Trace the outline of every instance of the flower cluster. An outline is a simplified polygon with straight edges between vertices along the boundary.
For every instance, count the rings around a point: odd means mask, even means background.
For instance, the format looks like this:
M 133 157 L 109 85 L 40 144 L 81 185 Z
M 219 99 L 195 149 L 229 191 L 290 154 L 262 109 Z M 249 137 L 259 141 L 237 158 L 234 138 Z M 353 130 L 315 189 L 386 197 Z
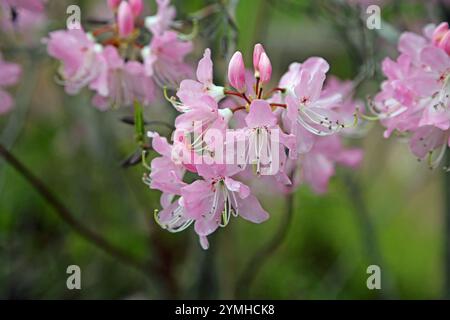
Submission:
M 7 62 L 3 60 L 1 53 L 0 54 L 0 115 L 5 113 L 9 111 L 13 106 L 13 100 L 11 96 L 2 88 L 8 87 L 17 83 L 21 74 L 21 70 L 20 66 L 14 63 Z
M 246 70 L 242 53 L 236 52 L 231 58 L 228 68 L 229 87 L 217 86 L 213 80 L 213 64 L 210 50 L 206 48 L 203 58 L 199 61 L 195 79 L 184 79 L 174 97 L 167 98 L 180 114 L 175 120 L 175 128 L 172 144 L 155 132 L 149 132 L 154 150 L 162 155 L 152 160 L 149 174 L 144 175 L 144 180 L 151 188 L 162 191 L 161 202 L 163 210 L 155 213 L 155 219 L 164 228 L 171 232 L 180 232 L 193 224 L 203 248 L 208 248 L 207 236 L 228 224 L 232 216 L 238 216 L 255 223 L 263 222 L 269 217 L 247 183 L 242 182 L 252 177 L 258 179 L 270 179 L 273 185 L 277 184 L 291 188 L 301 182 L 310 183 L 317 192 L 324 192 L 336 162 L 352 166 L 358 164 L 362 156 L 360 150 L 345 150 L 338 136 L 334 135 L 347 127 L 348 121 L 353 122 L 356 105 L 351 98 L 351 85 L 332 79 L 324 86 L 329 65 L 323 58 L 312 57 L 301 63 L 292 63 L 275 88 L 270 88 L 269 83 L 272 77 L 272 66 L 269 58 L 261 44 L 256 44 L 253 54 L 253 72 Z
M 381 122 L 386 128 L 385 137 L 389 137 L 393 131 L 397 131 L 403 134 L 409 134 L 409 143 L 412 153 L 420 159 L 427 158 L 430 169 L 438 166 L 444 155 L 449 142 L 450 128 L 450 55 L 450 34 L 448 23 L 445 22 L 436 27 L 432 25 L 425 27 L 423 36 L 409 32 L 403 33 L 399 40 L 398 47 L 400 54 L 396 61 L 387 58 L 383 61 L 382 68 L 387 80 L 382 83 L 381 90 L 375 97 L 372 107 Z
M 96 93 L 92 101 L 95 106 L 102 110 L 112 107 L 129 106 L 136 100 L 145 105 L 149 104 L 155 97 L 155 84 L 176 86 L 181 79 L 190 75 L 191 69 L 184 61 L 185 56 L 192 50 L 192 42 L 181 39 L 180 34 L 171 29 L 174 23 L 175 9 L 169 4 L 169 0 L 157 0 L 158 9 L 156 14 L 142 19 L 143 5 L 142 0 L 109 0 L 108 5 L 114 12 L 114 21 L 91 32 L 87 32 L 82 29 L 59 30 L 50 33 L 49 37 L 45 39 L 49 55 L 61 61 L 62 65 L 58 72 L 68 94 L 75 94 L 87 86 Z M 149 37 L 143 37 L 144 32 L 151 34 L 151 41 L 143 40 Z

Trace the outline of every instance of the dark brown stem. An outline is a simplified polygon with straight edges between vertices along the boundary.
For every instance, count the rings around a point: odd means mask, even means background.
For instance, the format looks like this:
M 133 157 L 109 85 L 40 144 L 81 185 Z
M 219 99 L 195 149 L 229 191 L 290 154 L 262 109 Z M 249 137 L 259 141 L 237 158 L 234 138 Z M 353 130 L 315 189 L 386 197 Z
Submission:
M 259 91 L 260 77 L 258 77 L 260 76 L 256 77 L 255 93 L 255 95 L 258 95 Z
M 247 97 L 245 93 L 242 93 L 243 98 L 245 99 L 248 104 L 251 104 L 251 100 Z
M 40 180 L 12 154 L 2 145 L 0 143 L 0 156 L 6 160 L 22 177 L 26 179 L 39 194 L 53 208 L 60 218 L 66 222 L 71 227 L 81 236 L 111 256 L 124 264 L 134 268 L 143 274 L 149 277 L 151 269 L 139 261 L 127 252 L 120 248 L 115 246 L 102 236 L 96 233 L 78 221 L 70 211 L 50 190 L 44 183 Z
M 274 235 L 266 245 L 251 258 L 238 279 L 235 291 L 236 298 L 241 299 L 249 298 L 249 291 L 253 282 L 262 266 L 279 247 L 283 242 L 286 236 L 293 217 L 294 207 L 294 193 L 287 194 L 286 203 L 286 214 Z

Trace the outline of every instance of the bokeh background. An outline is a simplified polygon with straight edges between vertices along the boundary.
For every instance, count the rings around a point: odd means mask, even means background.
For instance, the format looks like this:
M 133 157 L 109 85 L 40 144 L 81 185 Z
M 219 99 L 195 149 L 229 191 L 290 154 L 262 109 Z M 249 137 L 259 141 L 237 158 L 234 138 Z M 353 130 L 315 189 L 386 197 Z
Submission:
M 0 159 L 0 299 L 134 299 L 190 298 L 349 299 L 433 299 L 447 297 L 446 279 L 447 221 L 444 172 L 438 169 L 431 171 L 412 156 L 406 143 L 398 139 L 383 139 L 381 125 L 369 123 L 365 137 L 348 140 L 349 145 L 360 146 L 365 152 L 363 164 L 358 170 L 338 169 L 326 195 L 316 195 L 305 185 L 294 193 L 294 216 L 286 223 L 286 198 L 273 192 L 260 193 L 260 200 L 272 217 L 261 226 L 237 219 L 210 237 L 211 245 L 208 251 L 202 250 L 192 229 L 179 234 L 170 234 L 160 229 L 153 219 L 153 210 L 159 207 L 159 192 L 150 190 L 140 181 L 145 170 L 141 165 L 123 168 L 120 163 L 136 150 L 133 127 L 120 121 L 121 117 L 133 115 L 133 110 L 124 108 L 102 113 L 92 107 L 88 90 L 76 96 L 68 96 L 54 78 L 59 64 L 46 55 L 45 46 L 39 42 L 49 31 L 65 27 L 67 5 L 76 3 L 82 8 L 82 21 L 104 13 L 104 1 L 51 1 L 47 3 L 47 23 L 24 34 L 0 33 L 0 49 L 7 60 L 20 63 L 24 69 L 20 84 L 13 89 L 16 101 L 14 110 L 0 119 L 0 143 L 5 146 L 50 187 L 79 220 L 140 261 L 148 262 L 148 269 L 139 271 L 110 256 L 69 227 L 25 180 L 4 161 Z M 216 63 L 216 77 L 222 81 L 226 66 L 223 61 L 232 40 L 237 36 L 236 48 L 242 50 L 249 64 L 254 43 L 262 42 L 272 61 L 275 78 L 279 77 L 292 61 L 301 61 L 312 55 L 322 56 L 331 63 L 331 73 L 343 79 L 351 79 L 360 75 L 363 68 L 368 69 L 356 95 L 362 98 L 375 94 L 382 78 L 379 67 L 384 56 L 396 57 L 396 39 L 403 30 L 420 31 L 424 25 L 448 20 L 449 11 L 444 1 L 372 1 L 381 6 L 382 30 L 369 30 L 361 22 L 366 16 L 364 7 L 371 1 L 292 1 L 242 0 L 220 2 L 229 13 L 221 12 L 201 20 L 191 60 L 195 64 L 206 47 L 212 47 Z M 144 111 L 146 119 L 172 121 L 176 112 L 162 99 Z M 175 1 L 179 19 L 186 19 L 215 1 Z M 250 279 L 243 279 L 242 275 L 248 264 L 275 236 L 280 245 L 264 255 Z M 82 269 L 82 290 L 66 289 L 66 267 L 75 264 Z M 373 264 L 380 265 L 382 273 L 382 290 L 368 290 L 366 268 Z M 154 12 L 154 1 L 145 0 L 147 12 Z

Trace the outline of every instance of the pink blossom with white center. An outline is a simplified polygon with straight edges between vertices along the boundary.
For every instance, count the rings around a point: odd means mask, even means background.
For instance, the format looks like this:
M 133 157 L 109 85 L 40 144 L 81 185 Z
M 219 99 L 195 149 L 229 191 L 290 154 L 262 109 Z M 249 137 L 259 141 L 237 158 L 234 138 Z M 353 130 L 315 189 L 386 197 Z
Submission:
M 321 58 L 310 58 L 301 65 L 298 71 L 298 77 L 295 82 L 291 87 L 286 96 L 287 112 L 286 116 L 291 120 L 291 131 L 295 134 L 299 125 L 315 135 L 322 136 L 333 134 L 344 128 L 344 123 L 342 117 L 331 109 L 335 106 L 339 105 L 342 101 L 342 94 L 334 94 L 325 97 L 321 96 L 323 86 L 329 66 L 327 62 Z
M 249 221 L 256 223 L 261 223 L 268 219 L 268 214 L 261 206 L 258 200 L 251 193 L 249 187 L 238 181 L 231 178 L 238 170 L 222 165 L 198 165 L 198 174 L 204 179 L 196 181 L 181 189 L 182 202 L 185 214 L 193 221 L 195 221 L 194 228 L 197 234 L 203 239 L 215 231 L 219 226 L 223 227 L 227 226 L 232 216 L 240 216 Z M 201 245 L 205 248 L 204 240 Z
M 10 94 L 4 90 L 4 88 L 12 86 L 18 83 L 19 79 L 21 75 L 21 67 L 17 64 L 9 62 L 4 61 L 1 54 L 0 52 L 0 115 L 9 112 L 13 106 L 14 102 Z

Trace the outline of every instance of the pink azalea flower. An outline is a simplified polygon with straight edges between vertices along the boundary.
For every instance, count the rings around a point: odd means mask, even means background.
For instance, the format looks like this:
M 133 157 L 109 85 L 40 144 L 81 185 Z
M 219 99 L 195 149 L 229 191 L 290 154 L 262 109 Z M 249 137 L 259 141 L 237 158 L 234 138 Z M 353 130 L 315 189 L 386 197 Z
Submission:
M 17 84 L 18 81 L 21 74 L 21 67 L 17 64 L 4 61 L 0 53 L 0 114 L 3 114 L 11 110 L 13 106 L 13 99 L 10 94 L 5 91 L 4 88 Z
M 219 101 L 225 97 L 224 88 L 213 84 L 213 64 L 211 58 L 211 53 L 209 48 L 205 50 L 202 60 L 199 61 L 196 73 L 197 80 L 186 79 L 180 82 L 180 86 L 177 92 L 177 95 L 180 99 L 182 103 L 187 103 L 201 97 L 205 94 L 211 96 L 214 100 Z
M 14 21 L 11 17 L 11 7 L 7 3 L 0 0 L 0 29 L 7 34 L 19 39 L 29 45 L 35 45 L 38 40 L 39 42 L 41 32 L 45 26 L 46 22 L 46 16 L 44 11 L 33 11 L 22 8 L 15 8 L 15 14 Z
M 81 30 L 62 30 L 51 32 L 48 38 L 43 40 L 47 45 L 49 55 L 61 61 L 62 66 L 59 71 L 63 83 L 68 94 L 78 94 L 82 88 L 87 87 L 96 92 L 92 100 L 94 106 L 102 110 L 117 106 L 129 106 L 137 100 L 142 104 L 147 105 L 153 101 L 155 94 L 155 85 L 176 87 L 181 80 L 191 74 L 192 69 L 184 60 L 186 55 L 192 50 L 192 42 L 182 40 L 178 33 L 172 30 L 164 30 L 158 27 L 161 32 L 155 32 L 151 38 L 149 45 L 144 48 L 141 42 L 142 38 L 137 36 L 144 33 L 150 34 L 137 19 L 144 9 L 142 0 L 107 1 L 107 6 L 115 13 L 106 20 L 114 19 L 112 22 L 88 32 Z M 164 19 L 157 25 L 171 25 L 165 19 L 172 15 L 173 8 L 168 6 L 168 1 L 158 1 L 158 19 Z M 207 78 L 202 78 L 203 84 L 209 88 L 214 88 Z M 199 74 L 207 76 L 203 70 L 208 66 L 200 67 Z
M 154 158 L 151 163 L 151 173 L 145 181 L 147 182 L 150 188 L 159 190 L 168 195 L 180 195 L 181 188 L 186 185 L 182 180 L 186 170 L 183 166 L 172 161 L 174 155 L 173 154 L 172 147 L 164 137 L 160 137 L 158 133 L 150 132 L 148 136 L 152 138 L 152 148 L 162 156 Z
M 305 154 L 300 161 L 301 169 L 301 173 L 299 182 L 303 182 L 311 186 L 314 191 L 319 194 L 327 192 L 329 181 L 331 177 L 335 174 L 335 165 L 338 164 L 350 167 L 355 168 L 361 163 L 363 155 L 362 151 L 359 149 L 345 149 L 342 144 L 339 136 L 335 135 L 334 136 L 320 137 L 318 138 L 311 151 Z
M 155 95 L 154 90 L 154 84 L 151 78 L 145 74 L 144 66 L 140 63 L 136 61 L 131 61 L 125 62 L 121 57 L 115 47 L 107 46 L 102 50 L 102 56 L 107 65 L 106 72 L 102 73 L 97 82 L 102 89 L 98 90 L 98 94 L 93 99 L 93 104 L 101 110 L 105 110 L 109 107 L 132 106 L 135 100 L 139 101 L 146 106 L 153 101 Z
M 410 144 L 412 152 L 421 159 L 428 155 L 430 167 L 435 167 L 443 157 L 448 141 L 450 125 L 450 58 L 447 49 L 447 43 L 448 23 L 442 23 L 438 27 L 430 26 L 425 27 L 423 36 L 407 32 L 401 36 L 398 47 L 401 54 L 395 62 L 387 58 L 383 63 L 383 71 L 388 79 L 383 83 L 381 92 L 375 97 L 374 102 L 375 113 L 379 116 L 382 124 L 387 128 L 385 134 L 386 138 L 395 130 L 406 133 L 412 133 Z M 441 149 L 434 161 L 431 156 L 436 149 Z
M 240 216 L 245 219 L 254 223 L 261 223 L 268 219 L 268 213 L 261 206 L 258 200 L 250 193 L 250 189 L 242 183 L 231 178 L 237 171 L 226 166 L 216 166 L 200 165 L 197 167 L 199 175 L 205 180 L 198 180 L 187 186 L 182 188 L 181 192 L 186 214 L 195 221 L 195 231 L 201 237 L 206 237 L 216 230 L 219 226 L 224 227 L 229 223 L 231 216 Z
M 83 30 L 73 29 L 72 30 L 51 32 L 48 38 L 44 39 L 49 55 L 61 61 L 62 65 L 59 71 L 63 83 L 68 94 L 77 94 L 83 87 L 88 86 L 102 94 L 107 94 L 107 89 L 101 78 L 107 67 L 105 62 L 101 54 L 103 48 L 98 44 L 87 34 Z
M 290 119 L 292 132 L 296 132 L 299 125 L 315 135 L 322 136 L 333 134 L 341 130 L 344 124 L 342 118 L 332 110 L 332 107 L 341 103 L 342 97 L 339 93 L 325 97 L 321 96 L 323 86 L 329 66 L 327 62 L 320 58 L 310 58 L 300 66 L 298 77 L 295 84 L 291 85 L 292 91 L 288 92 L 286 99 L 287 107 L 287 112 L 286 116 Z
M 296 149 L 296 139 L 294 135 L 290 134 L 285 134 L 277 124 L 277 118 L 272 111 L 269 102 L 255 98 L 252 102 L 249 108 L 249 112 L 245 119 L 247 127 L 241 130 L 243 133 L 247 141 L 247 150 L 246 154 L 250 157 L 250 161 L 256 165 L 256 173 L 261 175 L 262 165 L 266 165 L 269 166 L 268 171 L 272 172 L 271 167 L 274 156 L 278 157 L 278 150 L 272 150 L 273 146 L 272 142 L 276 143 L 278 149 L 278 143 L 289 149 L 290 157 L 296 158 L 297 154 Z M 276 136 L 274 136 L 275 132 L 276 130 Z M 277 169 L 273 174 L 277 172 Z
M 144 60 L 145 68 L 147 75 L 153 77 L 158 85 L 163 86 L 166 84 L 176 87 L 182 78 L 189 77 L 192 71 L 191 67 L 187 64 L 184 61 L 185 56 L 192 51 L 192 43 L 180 40 L 176 32 L 170 31 L 166 31 L 160 35 L 154 35 L 150 43 L 150 45 L 142 49 L 142 56 Z

